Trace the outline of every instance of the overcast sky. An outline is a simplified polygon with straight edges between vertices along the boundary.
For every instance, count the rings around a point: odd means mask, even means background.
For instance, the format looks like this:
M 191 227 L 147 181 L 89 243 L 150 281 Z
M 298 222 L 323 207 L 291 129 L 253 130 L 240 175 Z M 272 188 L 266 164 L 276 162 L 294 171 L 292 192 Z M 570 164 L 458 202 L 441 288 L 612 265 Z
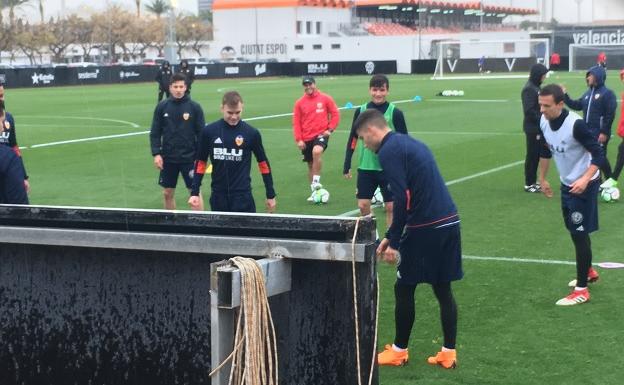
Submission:
M 128 10 L 135 11 L 136 9 L 135 0 L 97 0 L 93 1 L 79 0 L 43 0 L 45 18 L 55 17 L 61 15 L 62 4 L 65 4 L 66 14 L 76 13 L 80 15 L 83 15 L 106 8 L 107 3 L 117 4 Z M 25 5 L 16 11 L 17 16 L 33 21 L 38 21 L 40 17 L 39 14 L 39 0 L 30 0 L 29 5 Z M 197 0 L 177 0 L 178 8 L 186 13 L 197 14 Z M 142 0 L 142 4 L 149 4 L 153 0 Z M 142 12 L 145 10 L 142 5 Z

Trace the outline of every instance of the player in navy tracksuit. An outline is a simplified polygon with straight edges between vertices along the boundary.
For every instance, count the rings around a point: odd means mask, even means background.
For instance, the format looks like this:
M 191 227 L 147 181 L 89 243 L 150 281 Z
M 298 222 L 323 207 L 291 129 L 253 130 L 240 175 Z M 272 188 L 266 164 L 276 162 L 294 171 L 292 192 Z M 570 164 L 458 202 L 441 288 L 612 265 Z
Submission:
M 548 197 L 553 197 L 553 192 L 546 178 L 550 157 L 554 158 L 561 179 L 561 203 L 563 218 L 575 246 L 576 256 L 577 279 L 569 283 L 575 287 L 571 294 L 559 300 L 556 304 L 562 306 L 576 305 L 589 301 L 590 297 L 587 285 L 588 281 L 598 280 L 598 273 L 591 268 L 592 254 L 590 233 L 598 230 L 598 216 L 597 199 L 600 177 L 599 169 L 606 161 L 603 149 L 585 122 L 576 114 L 564 109 L 564 91 L 557 85 L 551 84 L 540 90 L 539 102 L 542 115 L 540 126 L 546 145 L 540 155 L 540 183 L 543 193 Z
M 0 84 L 0 145 L 4 145 L 9 147 L 14 151 L 17 156 L 21 158 L 21 153 L 17 141 L 15 125 L 15 121 L 12 115 L 5 109 L 5 94 L 4 85 Z M 24 183 L 27 193 L 29 192 L 30 188 L 27 172 L 26 173 L 25 166 L 23 171 L 25 178 Z M 23 160 L 22 160 L 22 164 L 24 167 Z
M 605 162 L 601 169 L 605 179 L 609 180 L 612 175 L 611 165 L 606 157 L 608 144 L 611 137 L 611 128 L 615 117 L 617 106 L 617 99 L 613 91 L 605 86 L 606 76 L 606 71 L 604 67 L 597 65 L 589 69 L 586 74 L 586 81 L 589 88 L 579 99 L 575 100 L 571 99 L 569 95 L 565 93 L 564 100 L 565 104 L 570 108 L 574 110 L 582 110 L 585 122 L 594 136 L 603 147 L 605 155 Z M 603 188 L 612 186 L 614 182 L 609 182 L 601 186 Z
M 237 212 L 256 212 L 256 208 L 252 193 L 250 172 L 252 152 L 256 158 L 266 191 L 266 207 L 268 212 L 273 212 L 276 205 L 275 194 L 269 161 L 264 150 L 261 136 L 258 130 L 241 120 L 243 105 L 242 97 L 234 90 L 224 95 L 221 109 L 223 113 L 223 118 L 206 126 L 202 131 L 199 142 L 195 165 L 195 171 L 189 205 L 194 209 L 198 210 L 199 189 L 207 167 L 208 157 L 213 168 L 212 175 L 210 204 L 212 211 Z
M 21 158 L 16 155 L 8 146 L 0 146 L 0 204 L 29 204 L 24 181 L 24 169 Z
M 414 294 L 416 286 L 421 283 L 430 283 L 440 306 L 444 345 L 438 354 L 428 359 L 429 364 L 438 364 L 446 368 L 453 368 L 456 364 L 455 344 L 457 329 L 457 308 L 451 289 L 451 282 L 462 278 L 460 223 L 456 207 L 445 184 L 430 150 L 422 143 L 406 135 L 391 132 L 383 115 L 374 108 L 361 113 L 355 124 L 357 133 L 363 140 L 366 147 L 376 152 L 394 197 L 393 222 L 377 251 L 386 262 L 393 262 L 398 259 L 395 292 L 396 305 L 395 310 L 396 335 L 393 345 L 387 345 L 385 351 L 378 355 L 378 364 L 383 365 L 401 365 L 408 361 L 407 347 L 415 315 L 414 304 Z
M 185 75 L 177 73 L 172 76 L 170 88 L 171 96 L 162 102 L 155 108 L 150 135 L 151 151 L 154 158 L 154 166 L 160 170 L 159 183 L 163 188 L 164 208 L 172 210 L 176 208 L 175 199 L 175 189 L 177 185 L 178 175 L 181 174 L 189 191 L 192 183 L 195 156 L 198 138 L 205 123 L 203 110 L 199 104 L 191 100 L 190 95 L 186 95 Z

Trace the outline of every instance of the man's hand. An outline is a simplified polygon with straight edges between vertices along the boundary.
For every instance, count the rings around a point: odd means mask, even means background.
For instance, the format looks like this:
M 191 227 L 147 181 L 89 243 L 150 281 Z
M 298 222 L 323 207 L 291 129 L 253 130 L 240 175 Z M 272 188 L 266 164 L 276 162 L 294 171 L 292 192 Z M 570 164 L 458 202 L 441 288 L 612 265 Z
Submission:
M 190 204 L 191 209 L 196 211 L 200 211 L 200 201 L 199 196 L 191 196 L 188 201 L 189 206 Z
M 541 180 L 540 183 L 541 192 L 548 198 L 552 198 L 553 196 L 553 192 L 551 187 L 548 181 L 546 180 Z
M 598 142 L 601 144 L 605 144 L 606 143 L 608 138 L 606 134 L 602 133 L 600 133 L 598 138 Z
M 162 170 L 163 168 L 163 159 L 161 155 L 155 155 L 154 158 L 154 164 L 157 169 Z
M 348 173 L 343 174 L 343 177 L 346 179 L 350 179 L 352 178 L 352 174 L 350 169 L 346 172 Z
M 328 129 L 324 131 L 322 135 L 322 136 L 329 137 L 332 133 L 333 132 Z
M 584 177 L 582 177 L 578 179 L 570 185 L 570 193 L 575 194 L 581 194 L 585 191 L 590 180 L 591 179 L 588 179 L 583 176 Z
M 396 263 L 398 256 L 398 251 L 395 249 L 389 246 L 389 240 L 385 237 L 380 243 L 376 251 L 379 260 L 389 263 Z
M 24 187 L 27 194 L 31 194 L 30 193 L 31 190 L 29 181 L 26 178 L 24 181 Z
M 567 90 L 565 86 L 566 85 L 560 84 L 559 85 L 562 90 L 564 94 L 567 94 Z
M 266 209 L 268 213 L 274 213 L 276 206 L 276 199 L 274 198 L 270 199 L 266 199 L 265 206 L 266 204 Z
M 306 146 L 305 142 L 301 140 L 299 141 L 297 141 L 297 146 L 300 150 L 304 150 Z

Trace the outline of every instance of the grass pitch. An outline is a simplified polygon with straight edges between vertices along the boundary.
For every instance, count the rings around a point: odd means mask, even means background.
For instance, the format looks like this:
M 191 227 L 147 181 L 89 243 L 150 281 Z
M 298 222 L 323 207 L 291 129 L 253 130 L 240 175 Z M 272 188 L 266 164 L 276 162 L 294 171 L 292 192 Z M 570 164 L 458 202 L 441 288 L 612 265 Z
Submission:
M 459 309 L 458 370 L 448 371 L 426 365 L 426 357 L 438 350 L 442 342 L 437 305 L 430 288 L 425 285 L 417 289 L 416 321 L 410 343 L 410 364 L 401 368 L 380 368 L 380 382 L 385 385 L 448 384 L 621 384 L 624 374 L 620 349 L 624 342 L 620 329 L 624 320 L 624 270 L 599 270 L 602 279 L 591 288 L 592 302 L 573 308 L 556 308 L 554 302 L 568 293 L 567 282 L 574 277 L 575 267 L 557 261 L 575 261 L 571 240 L 562 223 L 558 191 L 553 199 L 523 192 L 524 141 L 520 95 L 525 79 L 432 81 L 426 76 L 391 75 L 390 101 L 409 100 L 419 94 L 423 101 L 397 104 L 405 114 L 410 134 L 431 146 L 462 217 L 463 254 L 486 259 L 464 259 L 465 278 L 454 285 Z M 150 154 L 148 132 L 156 100 L 156 84 L 123 85 L 7 90 L 7 108 L 16 118 L 18 138 L 31 179 L 33 204 L 139 208 L 162 208 L 161 192 Z M 244 117 L 262 132 L 264 144 L 273 169 L 279 213 L 337 215 L 356 209 L 355 180 L 342 179 L 342 164 L 353 111 L 343 110 L 340 127 L 332 137 L 324 159 L 322 183 L 331 193 L 330 203 L 318 207 L 305 201 L 309 193 L 306 168 L 292 139 L 291 116 L 269 117 L 289 113 L 302 90 L 297 78 L 197 81 L 191 96 L 203 106 L 208 122 L 219 118 L 220 97 L 225 90 L 238 89 L 245 101 Z M 624 262 L 622 251 L 624 203 L 600 204 L 600 231 L 592 236 L 595 261 Z M 351 101 L 355 106 L 368 101 L 368 77 L 317 78 L 319 89 L 332 95 L 340 107 Z M 392 286 L 395 272 L 392 266 L 380 265 L 381 295 L 380 306 L 379 347 L 391 342 L 394 334 Z M 579 97 L 585 88 L 582 73 L 557 73 L 546 82 L 564 83 L 572 95 Z M 258 208 L 262 210 L 264 188 L 260 176 L 253 167 L 253 186 Z M 443 98 L 434 95 L 444 89 L 463 89 L 465 97 Z M 187 191 L 177 189 L 178 209 L 186 209 Z M 609 73 L 610 85 L 619 96 L 621 85 L 615 83 L 616 75 Z M 614 136 L 610 149 L 612 163 L 620 140 Z M 553 166 L 550 175 L 551 185 L 557 186 L 557 172 Z M 203 190 L 207 201 L 209 177 Z M 380 224 L 383 228 L 383 214 L 378 210 Z M 518 262 L 519 258 L 536 261 Z

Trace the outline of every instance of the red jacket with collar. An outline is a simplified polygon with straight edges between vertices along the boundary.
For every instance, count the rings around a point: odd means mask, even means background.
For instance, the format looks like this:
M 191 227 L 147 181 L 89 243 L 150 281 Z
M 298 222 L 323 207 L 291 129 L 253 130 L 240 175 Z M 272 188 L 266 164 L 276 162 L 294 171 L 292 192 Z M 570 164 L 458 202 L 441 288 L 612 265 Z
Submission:
M 315 138 L 327 130 L 334 131 L 338 125 L 340 120 L 339 111 L 332 97 L 317 90 L 312 95 L 304 94 L 295 104 L 293 112 L 293 130 L 295 141 L 309 141 Z
M 621 115 L 621 118 L 618 126 L 617 133 L 620 137 L 624 138 L 624 101 L 623 103 Z M 622 100 L 624 100 L 624 93 L 622 93 Z

